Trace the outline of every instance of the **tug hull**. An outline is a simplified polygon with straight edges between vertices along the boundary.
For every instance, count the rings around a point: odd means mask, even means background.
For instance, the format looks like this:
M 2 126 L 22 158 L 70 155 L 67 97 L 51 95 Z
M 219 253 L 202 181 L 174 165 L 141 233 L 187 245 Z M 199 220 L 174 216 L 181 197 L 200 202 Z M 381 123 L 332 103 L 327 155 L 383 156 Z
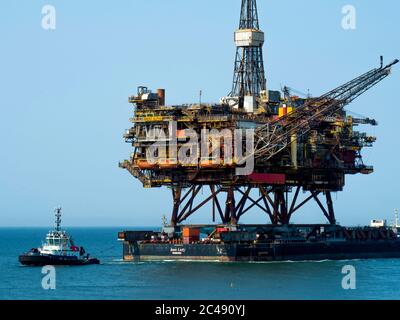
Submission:
M 31 266 L 59 265 L 80 265 L 99 264 L 99 260 L 94 258 L 82 258 L 82 259 L 72 256 L 53 255 L 49 255 L 30 253 L 26 253 L 28 254 L 23 254 L 19 256 L 19 261 L 22 265 Z

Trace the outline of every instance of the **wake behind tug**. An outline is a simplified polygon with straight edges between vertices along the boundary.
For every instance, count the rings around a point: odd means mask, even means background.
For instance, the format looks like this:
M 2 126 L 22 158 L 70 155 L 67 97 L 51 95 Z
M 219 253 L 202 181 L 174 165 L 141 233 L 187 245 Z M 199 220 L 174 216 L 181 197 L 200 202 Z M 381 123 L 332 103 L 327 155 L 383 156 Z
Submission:
M 30 251 L 19 256 L 19 262 L 23 265 L 33 266 L 56 265 L 79 265 L 100 264 L 99 260 L 95 258 L 90 258 L 90 254 L 86 254 L 84 247 L 76 247 L 72 238 L 65 230 L 61 230 L 60 226 L 61 222 L 61 208 L 55 209 L 56 217 L 56 225 L 55 230 L 49 232 L 46 237 L 46 240 L 41 247 L 31 249 Z

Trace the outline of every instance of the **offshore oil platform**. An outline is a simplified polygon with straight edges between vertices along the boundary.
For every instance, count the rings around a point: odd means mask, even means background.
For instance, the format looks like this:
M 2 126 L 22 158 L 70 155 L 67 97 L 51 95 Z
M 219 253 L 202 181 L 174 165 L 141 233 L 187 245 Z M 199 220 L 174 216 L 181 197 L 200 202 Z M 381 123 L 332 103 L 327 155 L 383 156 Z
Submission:
M 126 169 L 147 188 L 168 187 L 172 192 L 172 211 L 170 223 L 165 222 L 161 231 L 123 231 L 118 235 L 123 244 L 123 256 L 126 261 L 175 259 L 180 260 L 254 261 L 344 259 L 386 257 L 400 257 L 400 243 L 395 229 L 384 227 L 345 228 L 337 223 L 331 193 L 343 191 L 346 175 L 371 174 L 374 168 L 363 163 L 361 152 L 364 147 L 372 147 L 377 138 L 355 130 L 358 125 L 378 125 L 374 119 L 351 117 L 343 108 L 387 77 L 398 60 L 384 66 L 382 56 L 380 66 L 319 97 L 296 96 L 288 86 L 279 91 L 267 90 L 263 59 L 264 33 L 260 30 L 256 0 L 242 0 L 239 29 L 233 34 L 237 48 L 232 91 L 217 104 L 165 105 L 165 90 L 160 89 L 155 93 L 145 87 L 139 87 L 137 94 L 128 99 L 134 106 L 133 127 L 127 131 L 123 138 L 135 148 L 131 158 L 120 163 L 120 167 Z M 291 224 L 291 218 L 309 201 L 314 201 L 326 218 L 327 224 L 299 225 Z M 213 225 L 184 225 L 188 218 L 206 206 L 210 206 Z M 241 218 L 253 209 L 261 210 L 269 221 L 264 225 L 240 225 Z

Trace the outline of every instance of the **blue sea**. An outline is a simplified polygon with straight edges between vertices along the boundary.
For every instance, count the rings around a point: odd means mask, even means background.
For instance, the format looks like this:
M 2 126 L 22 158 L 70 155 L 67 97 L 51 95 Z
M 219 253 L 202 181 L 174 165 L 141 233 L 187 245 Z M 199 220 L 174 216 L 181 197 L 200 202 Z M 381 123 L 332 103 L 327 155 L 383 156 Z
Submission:
M 124 228 L 71 228 L 67 230 L 79 245 L 83 245 L 91 254 L 101 259 L 101 264 L 81 267 L 56 267 L 56 288 L 52 290 L 42 289 L 42 268 L 21 266 L 18 262 L 18 255 L 40 244 L 48 230 L 40 228 L 0 228 L 0 299 L 126 299 L 130 300 L 145 299 L 209 299 L 213 300 L 282 299 L 400 299 L 400 260 L 394 259 L 382 260 L 331 261 L 309 262 L 262 263 L 215 263 L 193 262 L 170 262 L 130 263 L 122 261 L 122 246 L 117 239 L 117 233 Z M 347 265 L 354 266 L 356 273 L 356 290 L 345 290 L 342 286 L 342 268 Z

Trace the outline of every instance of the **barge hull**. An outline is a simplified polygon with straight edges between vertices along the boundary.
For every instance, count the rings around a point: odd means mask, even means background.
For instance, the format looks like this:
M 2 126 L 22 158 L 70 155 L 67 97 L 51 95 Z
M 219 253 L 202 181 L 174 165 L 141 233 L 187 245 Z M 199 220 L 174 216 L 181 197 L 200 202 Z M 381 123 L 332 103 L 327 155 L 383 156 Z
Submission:
M 279 244 L 268 245 L 216 244 L 192 244 L 184 245 L 143 243 L 143 244 L 124 242 L 123 249 L 123 256 L 125 261 L 163 261 L 167 260 L 186 261 L 194 260 L 199 261 L 242 262 L 295 261 L 310 261 L 360 259 L 389 258 L 400 258 L 400 240 L 376 242 L 378 241 L 354 243 L 347 242 L 333 243 Z

